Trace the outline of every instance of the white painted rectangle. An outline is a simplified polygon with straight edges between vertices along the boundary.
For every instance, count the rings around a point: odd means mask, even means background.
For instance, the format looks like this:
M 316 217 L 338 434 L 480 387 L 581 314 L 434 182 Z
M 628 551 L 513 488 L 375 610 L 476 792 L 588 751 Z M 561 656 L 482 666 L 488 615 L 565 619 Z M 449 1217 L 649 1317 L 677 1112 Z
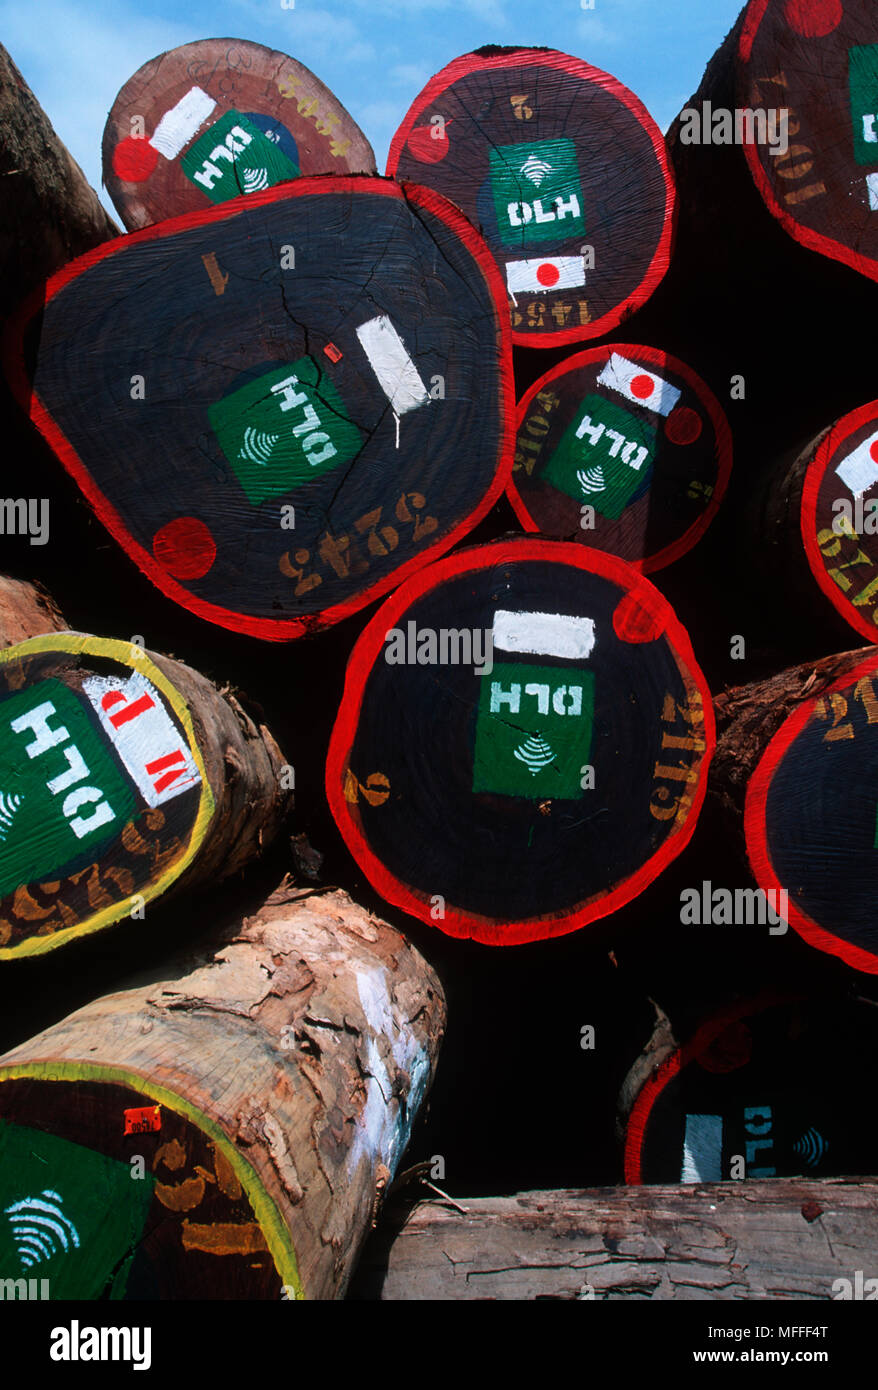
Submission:
M 397 416 L 429 403 L 430 398 L 416 367 L 394 326 L 385 314 L 368 321 L 356 329 L 357 336 L 381 387 Z
M 878 444 L 878 432 L 876 432 L 854 450 L 836 467 L 835 472 L 855 498 L 859 498 L 878 482 L 878 463 L 872 453 L 872 448 Z
M 588 658 L 596 643 L 594 619 L 552 613 L 498 610 L 494 614 L 492 633 L 493 646 L 504 651 L 554 656 L 572 660 Z
M 609 361 L 597 378 L 597 382 L 615 391 L 633 403 L 647 408 L 662 416 L 668 416 L 680 399 L 682 392 L 651 369 L 634 362 L 617 353 L 611 353 Z M 632 390 L 632 383 L 640 379 L 648 379 L 651 384 L 651 391 L 646 395 Z
M 586 283 L 584 256 L 551 257 L 508 261 L 505 268 L 508 290 L 513 294 L 525 292 L 546 293 L 570 288 L 583 287 Z M 540 281 L 538 274 L 541 267 L 551 267 L 559 273 L 557 279 L 548 284 Z
M 120 758 L 149 806 L 156 807 L 174 798 L 202 780 L 184 737 L 173 723 L 157 690 L 140 672 L 134 671 L 127 680 L 113 677 L 91 677 L 83 682 L 83 689 Z M 125 721 L 114 725 L 113 720 L 142 698 L 145 702 L 142 711 Z M 156 768 L 151 765 L 166 759 L 170 759 L 164 767 Z
M 681 1183 L 720 1182 L 723 1177 L 722 1170 L 723 1116 L 703 1114 L 687 1114 L 686 1118 Z
M 874 172 L 866 175 L 866 181 L 870 210 L 874 211 L 878 211 L 878 172 Z
M 196 85 L 188 91 L 173 107 L 162 116 L 149 142 L 154 148 L 168 160 L 176 158 L 217 106 L 216 101 Z

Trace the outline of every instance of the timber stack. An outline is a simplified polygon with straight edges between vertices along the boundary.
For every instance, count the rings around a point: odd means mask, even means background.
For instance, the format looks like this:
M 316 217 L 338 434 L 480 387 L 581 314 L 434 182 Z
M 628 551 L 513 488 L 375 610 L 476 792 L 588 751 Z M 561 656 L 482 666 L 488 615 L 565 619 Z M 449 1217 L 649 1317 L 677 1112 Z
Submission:
M 841 1297 L 851 1261 L 874 1235 L 878 1141 L 845 1058 L 873 1058 L 878 960 L 878 647 L 878 563 L 878 411 L 867 355 L 839 349 L 878 291 L 878 20 L 867 0 L 750 0 L 665 140 L 639 99 L 610 74 L 555 49 L 492 46 L 459 57 L 430 79 L 401 118 L 382 178 L 366 135 L 326 85 L 295 58 L 242 39 L 204 39 L 156 56 L 124 83 L 103 131 L 103 176 L 127 234 L 106 213 L 0 49 L 3 365 L 32 449 L 75 500 L 101 539 L 92 559 L 107 588 L 84 596 L 80 563 L 45 572 L 42 535 L 4 562 L 0 583 L 0 1001 L 48 992 L 52 1014 L 0 1009 L 0 1280 L 47 1277 L 55 1299 Z M 533 1191 L 530 1148 L 508 1179 L 468 1137 L 484 1106 L 484 1069 L 472 1060 L 513 1017 L 521 1052 L 497 1063 L 497 1095 L 514 1084 L 515 1146 L 539 1131 L 542 1191 Z M 120 974 L 91 984 L 86 955 L 100 931 Z M 3 539 L 30 526 L 28 498 L 2 501 Z M 566 1122 L 572 1094 L 584 1098 L 588 1140 Z M 826 1213 L 848 1244 L 841 1264 L 821 1225 Z M 770 951 L 772 983 L 754 987 Z M 225 914 L 208 894 L 228 884 Z

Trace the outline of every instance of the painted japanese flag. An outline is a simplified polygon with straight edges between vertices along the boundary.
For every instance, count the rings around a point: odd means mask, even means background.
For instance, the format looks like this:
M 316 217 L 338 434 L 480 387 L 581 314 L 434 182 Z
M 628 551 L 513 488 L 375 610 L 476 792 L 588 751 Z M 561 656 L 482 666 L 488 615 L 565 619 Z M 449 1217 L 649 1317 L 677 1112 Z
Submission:
M 506 263 L 507 287 L 511 294 L 526 292 L 545 292 L 585 286 L 586 281 L 583 255 L 560 257 L 548 257 L 510 261 Z
M 615 391 L 633 403 L 644 406 L 664 417 L 669 415 L 681 398 L 681 391 L 656 373 L 616 353 L 612 353 L 608 363 L 597 378 L 598 383 Z
M 850 453 L 846 457 L 836 468 L 836 474 L 849 489 L 854 498 L 858 498 L 878 483 L 878 431 Z

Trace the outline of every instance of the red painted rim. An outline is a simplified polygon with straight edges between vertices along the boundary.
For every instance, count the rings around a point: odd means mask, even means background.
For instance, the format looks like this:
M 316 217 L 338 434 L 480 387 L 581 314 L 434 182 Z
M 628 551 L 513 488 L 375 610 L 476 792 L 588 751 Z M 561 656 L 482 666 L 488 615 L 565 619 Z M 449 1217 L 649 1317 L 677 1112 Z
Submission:
M 435 563 L 412 578 L 385 601 L 357 640 L 348 662 L 343 695 L 331 737 L 326 766 L 326 794 L 333 818 L 350 852 L 377 892 L 387 901 L 436 928 L 427 894 L 423 899 L 384 866 L 351 815 L 342 789 L 369 674 L 383 647 L 388 629 L 395 626 L 406 609 L 427 591 L 456 576 L 512 562 L 547 561 L 567 564 L 615 582 L 625 591 L 642 593 L 646 603 L 665 617 L 663 634 L 703 698 L 705 751 L 701 764 L 701 774 L 687 819 L 636 872 L 609 893 L 583 907 L 549 917 L 524 919 L 512 923 L 446 907 L 441 930 L 450 936 L 474 939 L 488 945 L 515 945 L 568 934 L 623 907 L 651 883 L 688 844 L 694 832 L 707 789 L 707 775 L 715 747 L 715 721 L 710 691 L 696 660 L 689 637 L 667 600 L 643 577 L 616 557 L 578 544 L 540 539 L 523 538 L 468 548 Z
M 804 996 L 767 994 L 723 1009 L 699 1026 L 688 1042 L 672 1053 L 646 1081 L 637 1096 L 626 1125 L 624 1151 L 624 1181 L 626 1185 L 643 1185 L 642 1161 L 646 1132 L 654 1106 L 669 1083 L 688 1065 L 695 1060 L 733 1023 L 762 1012 L 773 1006 L 796 1002 Z
M 744 143 L 743 149 L 749 170 L 759 193 L 767 209 L 782 225 L 789 235 L 804 247 L 844 263 L 871 279 L 878 279 L 878 261 L 865 256 L 836 240 L 802 225 L 778 202 L 773 188 L 756 154 L 756 146 Z M 770 4 L 770 0 L 751 0 L 739 38 L 739 59 L 745 63 L 749 62 L 760 25 Z
M 878 401 L 874 401 L 840 418 L 824 437 L 806 471 L 800 509 L 800 530 L 809 567 L 816 581 L 836 610 L 855 631 L 872 643 L 878 642 L 878 625 L 870 622 L 832 580 L 826 570 L 817 540 L 817 505 L 821 486 L 833 457 L 848 437 L 864 425 L 873 422 L 878 426 Z
M 592 362 L 615 352 L 645 361 L 658 370 L 666 363 L 686 381 L 708 413 L 714 428 L 718 457 L 717 479 L 710 502 L 700 515 L 681 536 L 654 554 L 637 561 L 627 561 L 631 568 L 643 575 L 656 572 L 680 558 L 695 546 L 713 520 L 727 490 L 732 468 L 733 447 L 731 430 L 726 415 L 714 394 L 693 370 L 673 355 L 651 347 L 614 342 L 601 347 L 591 348 L 566 359 L 549 370 L 532 385 L 519 402 L 516 421 L 516 439 L 533 399 L 552 382 Z M 519 521 L 529 533 L 539 532 L 540 528 L 530 514 L 517 486 L 513 471 L 507 485 L 507 496 Z
M 854 667 L 852 671 L 804 702 L 786 719 L 768 745 L 748 785 L 745 804 L 744 826 L 748 857 L 756 882 L 762 889 L 783 890 L 771 859 L 767 836 L 766 813 L 771 780 L 784 755 L 808 723 L 818 700 L 846 688 L 878 670 L 878 655 L 872 655 Z M 805 941 L 816 949 L 834 955 L 861 972 L 878 975 L 878 955 L 858 947 L 820 926 L 789 898 L 788 922 Z
M 443 91 L 453 82 L 474 72 L 523 65 L 554 67 L 588 81 L 593 81 L 620 100 L 635 117 L 650 138 L 659 167 L 663 173 L 666 195 L 664 223 L 654 255 L 640 283 L 624 301 L 584 328 L 529 335 L 511 330 L 513 344 L 532 347 L 555 347 L 605 335 L 648 300 L 668 270 L 677 216 L 676 192 L 664 138 L 645 106 L 636 95 L 610 74 L 579 59 L 559 52 L 523 48 L 510 53 L 481 58 L 476 54 L 466 54 L 454 60 L 433 76 L 413 103 L 392 139 L 386 169 L 388 176 L 396 177 L 401 152 L 419 115 Z M 503 285 L 503 301 L 508 316 L 508 295 Z
M 216 207 L 168 219 L 106 242 L 64 266 L 25 300 L 9 321 L 3 336 L 2 354 L 7 377 L 14 396 L 77 483 L 93 510 L 125 552 L 164 594 L 199 617 L 230 630 L 273 641 L 284 641 L 321 630 L 363 608 L 461 540 L 487 513 L 503 492 L 512 468 L 515 434 L 511 334 L 505 291 L 500 274 L 487 245 L 456 206 L 433 190 L 414 184 L 401 185 L 369 175 L 317 175 L 234 199 Z M 99 489 L 80 458 L 30 385 L 24 361 L 24 337 L 30 320 L 69 283 L 97 263 L 134 245 L 230 218 L 265 204 L 306 195 L 364 193 L 408 200 L 443 221 L 464 243 L 482 272 L 495 305 L 500 346 L 499 397 L 502 431 L 497 467 L 491 485 L 475 510 L 442 538 L 424 548 L 403 565 L 359 593 L 325 609 L 298 618 L 271 619 L 248 616 L 199 598 L 177 582 L 129 532 L 124 521 Z

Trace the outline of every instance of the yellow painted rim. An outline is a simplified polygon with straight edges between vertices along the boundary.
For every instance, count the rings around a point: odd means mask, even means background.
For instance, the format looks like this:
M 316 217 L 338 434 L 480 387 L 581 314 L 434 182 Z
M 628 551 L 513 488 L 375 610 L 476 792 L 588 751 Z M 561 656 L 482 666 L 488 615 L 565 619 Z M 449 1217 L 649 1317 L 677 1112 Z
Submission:
M 300 1279 L 294 1246 L 276 1205 L 256 1172 L 218 1124 L 184 1097 L 127 1068 L 80 1062 L 51 1061 L 14 1064 L 0 1067 L 0 1085 L 4 1080 L 31 1079 L 51 1081 L 67 1081 L 84 1080 L 125 1084 L 190 1120 L 219 1147 L 233 1168 L 247 1195 L 257 1221 L 264 1236 L 283 1286 L 294 1289 L 296 1301 L 304 1300 L 305 1294 Z
M 141 671 L 164 696 L 182 725 L 194 760 L 201 776 L 201 793 L 195 820 L 185 849 L 140 896 L 146 903 L 161 895 L 189 866 L 200 849 L 215 811 L 215 802 L 195 733 L 188 705 L 170 681 L 137 644 L 74 633 L 53 633 L 32 638 L 0 652 L 0 663 L 8 663 L 36 653 L 58 651 L 74 654 L 84 653 L 111 659 L 134 670 Z M 45 954 L 72 939 L 90 934 L 122 919 L 126 915 L 129 898 L 96 912 L 77 925 L 63 928 L 49 936 L 33 937 L 12 947 L 0 947 L 0 960 Z

